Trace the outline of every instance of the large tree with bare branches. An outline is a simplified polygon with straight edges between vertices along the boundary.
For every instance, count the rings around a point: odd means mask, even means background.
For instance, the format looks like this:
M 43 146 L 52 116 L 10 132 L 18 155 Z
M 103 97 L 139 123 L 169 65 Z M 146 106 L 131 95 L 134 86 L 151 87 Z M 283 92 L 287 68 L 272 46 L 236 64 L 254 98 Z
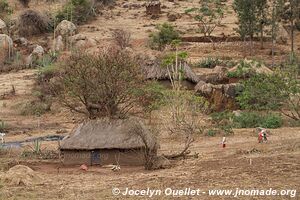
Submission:
M 73 111 L 86 114 L 89 118 L 110 117 L 124 117 L 135 105 L 135 104 L 139 99 L 139 95 L 137 95 L 137 90 L 142 87 L 142 78 L 136 61 L 134 57 L 124 51 L 116 49 L 108 49 L 98 54 L 85 54 L 73 53 L 67 61 L 61 66 L 61 70 L 57 79 L 53 85 L 54 85 L 53 89 L 60 99 L 62 103 Z

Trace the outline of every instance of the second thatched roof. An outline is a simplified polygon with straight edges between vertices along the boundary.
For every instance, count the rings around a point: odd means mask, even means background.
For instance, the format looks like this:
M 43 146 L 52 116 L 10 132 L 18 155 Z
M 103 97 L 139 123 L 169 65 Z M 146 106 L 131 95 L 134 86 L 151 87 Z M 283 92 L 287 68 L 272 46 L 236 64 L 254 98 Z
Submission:
M 152 61 L 142 66 L 142 71 L 146 79 L 155 80 L 170 80 L 168 72 L 167 67 L 163 67 L 158 61 Z M 183 76 L 184 80 L 186 80 L 195 84 L 197 84 L 198 83 L 200 79 L 188 65 L 186 62 L 184 65 L 183 63 Z
M 106 118 L 106 119 L 91 120 L 83 123 L 78 126 L 68 137 L 62 140 L 61 145 L 61 150 L 82 150 L 105 149 L 129 149 L 144 148 L 146 143 L 148 147 L 153 150 L 157 149 L 158 147 L 156 139 L 144 125 L 141 121 L 136 118 L 120 119 L 110 119 Z

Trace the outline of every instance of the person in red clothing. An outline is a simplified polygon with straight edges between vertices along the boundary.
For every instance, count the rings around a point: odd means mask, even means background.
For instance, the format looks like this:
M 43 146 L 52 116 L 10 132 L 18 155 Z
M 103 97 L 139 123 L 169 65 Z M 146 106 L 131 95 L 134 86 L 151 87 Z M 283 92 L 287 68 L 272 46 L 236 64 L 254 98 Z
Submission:
M 262 143 L 263 141 L 263 135 L 262 131 L 261 131 L 258 136 L 258 143 Z
M 266 129 L 262 129 L 259 133 L 258 138 L 258 142 L 260 143 L 267 142 L 267 130 Z

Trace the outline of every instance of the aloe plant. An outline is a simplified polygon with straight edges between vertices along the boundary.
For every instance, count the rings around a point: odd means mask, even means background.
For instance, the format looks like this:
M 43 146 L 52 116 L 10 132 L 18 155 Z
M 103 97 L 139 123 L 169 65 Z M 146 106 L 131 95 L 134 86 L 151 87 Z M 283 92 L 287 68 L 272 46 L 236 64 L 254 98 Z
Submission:
M 36 154 L 40 153 L 41 149 L 41 144 L 40 139 L 39 141 L 38 139 L 34 141 L 34 150 L 33 148 L 34 153 L 38 153 Z

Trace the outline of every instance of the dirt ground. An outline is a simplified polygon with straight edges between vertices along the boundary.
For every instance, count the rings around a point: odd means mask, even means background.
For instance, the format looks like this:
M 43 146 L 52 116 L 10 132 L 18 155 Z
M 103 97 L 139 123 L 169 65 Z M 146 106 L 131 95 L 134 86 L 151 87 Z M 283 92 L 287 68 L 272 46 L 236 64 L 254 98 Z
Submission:
M 16 162 L 29 166 L 37 172 L 39 176 L 43 178 L 43 182 L 38 185 L 26 186 L 12 186 L 0 185 L 0 199 L 7 199 L 92 199 L 136 199 L 136 197 L 124 196 L 115 196 L 111 194 L 112 188 L 118 188 L 123 192 L 125 188 L 136 189 L 164 189 L 170 187 L 175 189 L 179 189 L 188 187 L 193 188 L 198 188 L 205 192 L 211 189 L 233 189 L 237 188 L 246 189 L 267 189 L 271 188 L 276 189 L 295 189 L 299 191 L 300 187 L 300 139 L 299 128 L 281 128 L 283 129 L 272 130 L 269 139 L 269 143 L 263 144 L 258 144 L 253 130 L 248 129 L 235 131 L 235 135 L 228 138 L 228 143 L 225 149 L 221 148 L 220 142 L 222 137 L 198 137 L 196 142 L 191 149 L 193 153 L 199 153 L 199 158 L 193 159 L 173 161 L 173 168 L 154 171 L 146 171 L 141 167 L 128 167 L 122 166 L 120 171 L 114 172 L 107 168 L 95 167 L 88 168 L 88 171 L 81 171 L 78 166 L 63 166 L 56 160 L 43 161 L 14 158 Z M 162 141 L 162 146 L 161 153 L 166 153 L 180 149 L 179 141 L 174 141 Z M 291 198 L 286 196 L 280 197 L 240 197 L 243 199 L 299 199 L 299 192 L 295 198 Z M 218 197 L 203 195 L 200 199 L 232 199 L 232 197 L 226 197 L 222 196 Z M 171 197 L 159 196 L 153 199 L 172 199 Z M 179 199 L 189 199 L 192 197 L 185 197 Z M 5 160 L 14 160 L 11 158 L 5 158 Z

